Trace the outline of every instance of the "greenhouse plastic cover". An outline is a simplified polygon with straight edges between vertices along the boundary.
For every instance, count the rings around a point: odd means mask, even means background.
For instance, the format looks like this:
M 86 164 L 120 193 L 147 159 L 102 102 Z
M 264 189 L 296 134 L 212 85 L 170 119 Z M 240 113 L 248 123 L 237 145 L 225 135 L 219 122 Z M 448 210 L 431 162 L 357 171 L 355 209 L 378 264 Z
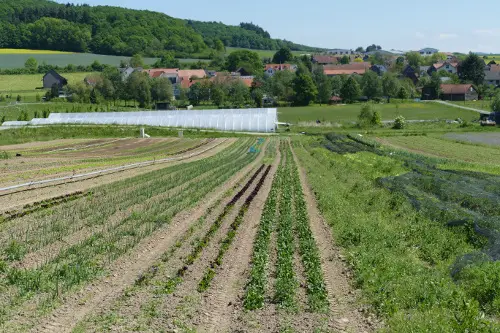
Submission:
M 51 113 L 48 118 L 42 119 L 38 118 L 34 119 L 29 123 L 32 125 L 75 124 L 106 124 L 129 125 L 142 125 L 191 128 L 210 129 L 225 131 L 273 132 L 274 132 L 277 120 L 277 110 L 274 108 L 266 109 L 234 109 L 212 110 L 192 110 L 158 111 L 122 112 L 101 112 L 79 113 Z
M 6 121 L 4 122 L 3 122 L 2 126 L 23 126 L 28 125 L 31 123 L 27 121 Z

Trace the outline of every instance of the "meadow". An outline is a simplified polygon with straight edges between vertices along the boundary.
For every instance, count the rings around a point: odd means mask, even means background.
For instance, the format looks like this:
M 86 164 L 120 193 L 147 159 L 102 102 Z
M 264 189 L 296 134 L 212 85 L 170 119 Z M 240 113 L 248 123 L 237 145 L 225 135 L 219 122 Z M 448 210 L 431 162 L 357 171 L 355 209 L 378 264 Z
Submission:
M 258 53 L 261 58 L 272 58 L 277 51 L 278 50 L 258 50 L 241 48 L 233 47 L 226 47 L 226 55 L 228 55 L 233 52 L 235 51 L 242 50 L 246 50 Z M 309 54 L 305 51 L 292 51 L 293 56 L 299 56 L 305 54 Z
M 454 120 L 458 118 L 468 121 L 479 119 L 479 115 L 473 112 L 435 103 L 405 102 L 397 102 L 393 101 L 392 103 L 380 104 L 374 104 L 374 109 L 380 112 L 383 121 L 387 121 L 394 120 L 397 116 L 401 115 L 408 120 Z M 321 106 L 317 105 L 305 107 L 284 107 L 278 109 L 280 121 L 287 122 L 301 126 L 316 122 L 316 120 L 323 122 L 335 123 L 339 124 L 349 122 L 357 121 L 357 117 L 360 112 L 362 104 L 356 103 L 357 104 L 337 105 L 325 105 Z

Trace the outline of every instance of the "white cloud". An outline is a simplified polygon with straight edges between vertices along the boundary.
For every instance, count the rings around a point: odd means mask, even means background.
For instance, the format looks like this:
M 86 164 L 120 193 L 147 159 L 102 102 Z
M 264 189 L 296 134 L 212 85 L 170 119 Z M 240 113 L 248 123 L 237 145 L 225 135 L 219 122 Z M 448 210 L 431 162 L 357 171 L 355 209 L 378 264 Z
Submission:
M 438 37 L 441 40 L 449 39 L 453 39 L 458 37 L 458 35 L 453 33 L 440 33 Z
M 415 35 L 417 39 L 425 39 L 425 35 L 424 34 L 420 32 L 416 32 Z
M 488 36 L 488 37 L 492 36 L 496 37 L 500 37 L 500 29 L 496 28 L 494 29 L 478 29 L 473 32 L 476 34 L 482 36 Z

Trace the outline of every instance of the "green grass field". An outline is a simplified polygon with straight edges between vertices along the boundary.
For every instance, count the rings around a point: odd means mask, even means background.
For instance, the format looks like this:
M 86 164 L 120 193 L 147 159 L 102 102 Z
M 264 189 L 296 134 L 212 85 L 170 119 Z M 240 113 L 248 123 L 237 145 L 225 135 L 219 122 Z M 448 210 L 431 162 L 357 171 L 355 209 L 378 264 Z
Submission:
M 0 49 L 0 54 L 28 54 L 32 55 L 37 54 L 73 54 L 73 52 L 54 51 L 48 50 L 41 50 L 21 49 Z
M 276 50 L 257 50 L 241 48 L 231 47 L 227 47 L 226 49 L 226 53 L 227 55 L 235 51 L 242 50 L 247 50 L 255 52 L 257 52 L 261 58 L 272 58 L 276 52 Z M 303 54 L 307 54 L 309 52 L 303 51 L 292 51 L 292 55 L 299 56 Z
M 500 63 L 500 55 L 488 55 L 486 60 L 485 58 L 484 60 L 486 64 L 493 60 L 497 63 Z
M 42 87 L 42 82 L 43 74 L 34 74 L 32 75 L 0 75 L 0 93 L 21 92 L 31 92 L 38 88 Z M 91 75 L 91 73 L 63 73 L 62 76 L 66 78 L 69 84 L 75 83 L 76 82 L 83 81 L 86 76 Z
M 451 103 L 461 106 L 469 107 L 478 109 L 480 110 L 491 111 L 491 102 L 489 98 L 485 100 L 459 102 L 457 101 L 452 101 Z
M 408 120 L 423 120 L 452 119 L 461 118 L 468 121 L 479 119 L 479 114 L 474 112 L 432 103 L 425 103 L 410 102 L 404 103 L 377 104 L 373 107 L 381 113 L 382 120 L 394 120 L 398 115 L 402 115 Z M 294 124 L 302 125 L 319 120 L 322 122 L 339 123 L 351 122 L 356 121 L 361 108 L 362 104 L 353 104 L 349 105 L 316 106 L 300 107 L 287 107 L 278 109 L 279 114 L 278 116 L 280 121 L 287 122 Z

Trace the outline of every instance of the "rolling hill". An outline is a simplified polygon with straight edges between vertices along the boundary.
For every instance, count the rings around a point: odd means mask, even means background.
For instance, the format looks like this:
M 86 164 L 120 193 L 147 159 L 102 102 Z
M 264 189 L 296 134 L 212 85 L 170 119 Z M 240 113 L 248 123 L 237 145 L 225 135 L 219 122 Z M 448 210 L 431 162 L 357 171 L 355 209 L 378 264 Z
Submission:
M 46 0 L 1 0 L 0 5 L 0 48 L 9 48 L 40 49 L 109 55 L 128 56 L 138 53 L 156 58 L 166 51 L 173 51 L 177 57 L 188 57 L 193 54 L 209 53 L 219 39 L 225 46 L 269 50 L 275 50 L 286 45 L 293 50 L 311 51 L 313 48 L 283 40 L 274 39 L 263 29 L 251 23 L 243 23 L 238 26 L 230 26 L 215 22 L 205 22 L 177 19 L 161 13 L 144 10 L 135 10 L 116 7 L 61 4 Z

